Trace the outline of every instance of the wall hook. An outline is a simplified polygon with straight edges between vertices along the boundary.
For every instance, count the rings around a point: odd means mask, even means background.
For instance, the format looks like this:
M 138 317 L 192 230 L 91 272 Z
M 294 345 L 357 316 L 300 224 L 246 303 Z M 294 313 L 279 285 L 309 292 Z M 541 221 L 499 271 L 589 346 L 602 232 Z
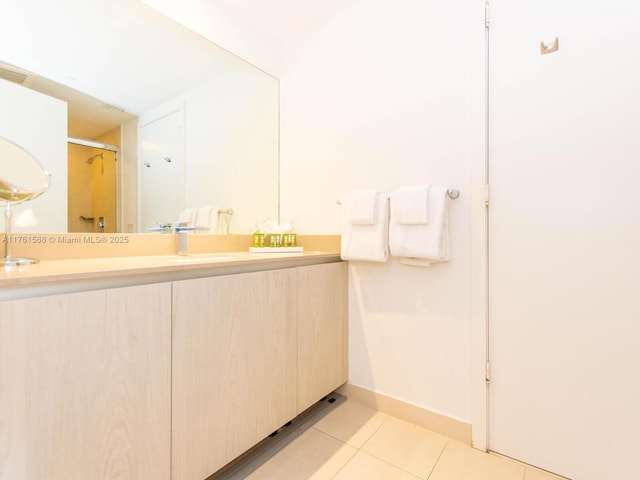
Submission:
M 551 53 L 557 51 L 559 47 L 559 41 L 558 37 L 555 37 L 553 44 L 545 44 L 545 42 L 540 42 L 540 47 L 541 55 L 543 55 Z

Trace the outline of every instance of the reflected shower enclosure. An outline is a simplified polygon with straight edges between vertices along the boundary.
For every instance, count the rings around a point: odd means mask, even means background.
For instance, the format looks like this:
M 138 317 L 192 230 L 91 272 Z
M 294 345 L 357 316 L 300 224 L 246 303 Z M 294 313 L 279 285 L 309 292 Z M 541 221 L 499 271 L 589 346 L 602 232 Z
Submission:
M 93 233 L 103 232 L 112 233 L 117 231 L 117 188 L 116 153 L 108 150 L 69 143 L 68 148 L 68 232 Z M 104 219 L 103 226 L 100 219 Z

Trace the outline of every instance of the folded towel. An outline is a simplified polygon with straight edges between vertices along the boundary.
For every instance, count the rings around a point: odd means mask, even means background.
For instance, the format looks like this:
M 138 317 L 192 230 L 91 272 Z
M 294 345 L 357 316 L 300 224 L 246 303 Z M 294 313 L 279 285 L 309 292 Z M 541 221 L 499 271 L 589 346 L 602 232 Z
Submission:
M 450 254 L 448 224 L 447 193 L 447 187 L 431 186 L 428 197 L 429 223 L 425 225 L 408 225 L 399 223 L 397 217 L 393 213 L 397 211 L 392 205 L 389 232 L 389 245 L 391 254 L 395 256 L 427 260 L 431 263 L 450 260 Z M 399 201 L 394 192 L 391 196 L 391 205 Z
M 231 214 L 231 209 L 225 210 L 218 210 L 218 218 L 217 233 L 224 235 L 229 234 L 229 221 Z
M 349 213 L 350 221 L 352 225 L 373 225 L 376 223 L 377 211 L 377 206 L 378 192 L 370 190 L 355 192 L 351 195 Z
M 185 223 L 190 227 L 195 225 L 196 208 L 187 208 L 179 213 L 178 223 Z
M 198 208 L 195 220 L 195 225 L 197 232 L 202 233 L 217 233 L 218 213 L 218 208 L 211 206 L 205 206 Z
M 421 185 L 417 186 L 402 187 L 392 193 L 391 214 L 392 218 L 396 219 L 397 223 L 405 225 L 426 225 L 428 222 L 428 198 L 430 189 L 430 185 Z
M 430 260 L 418 258 L 402 257 L 400 257 L 399 262 L 402 264 L 414 266 L 426 267 L 430 266 L 433 262 Z
M 385 193 L 377 193 L 375 220 L 375 224 L 360 225 L 351 223 L 351 214 L 355 198 L 351 196 L 344 197 L 341 201 L 342 207 L 341 259 L 346 260 L 355 260 L 381 262 L 386 262 L 389 254 L 388 241 L 389 213 L 389 196 Z

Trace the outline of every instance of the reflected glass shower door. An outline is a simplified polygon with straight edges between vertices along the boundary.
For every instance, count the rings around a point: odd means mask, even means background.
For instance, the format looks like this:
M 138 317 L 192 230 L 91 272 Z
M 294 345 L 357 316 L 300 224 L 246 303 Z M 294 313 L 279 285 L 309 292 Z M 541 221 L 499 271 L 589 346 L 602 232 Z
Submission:
M 101 232 L 112 233 L 117 231 L 117 190 L 116 153 L 112 151 L 69 143 L 68 151 L 68 231 L 79 233 L 96 233 Z M 100 218 L 104 219 L 104 226 L 101 226 Z

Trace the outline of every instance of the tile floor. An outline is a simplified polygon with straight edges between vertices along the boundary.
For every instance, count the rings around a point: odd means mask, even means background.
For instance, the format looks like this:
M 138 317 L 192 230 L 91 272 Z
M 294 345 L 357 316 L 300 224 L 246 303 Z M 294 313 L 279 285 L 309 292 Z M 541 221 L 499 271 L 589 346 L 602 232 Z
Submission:
M 336 404 L 326 411 L 309 416 L 305 424 L 283 441 L 283 445 L 263 454 L 261 459 L 255 460 L 248 456 L 244 467 L 210 478 L 217 480 L 308 480 L 508 480 L 557 480 L 561 478 L 494 454 L 486 454 L 457 441 L 340 397 Z

